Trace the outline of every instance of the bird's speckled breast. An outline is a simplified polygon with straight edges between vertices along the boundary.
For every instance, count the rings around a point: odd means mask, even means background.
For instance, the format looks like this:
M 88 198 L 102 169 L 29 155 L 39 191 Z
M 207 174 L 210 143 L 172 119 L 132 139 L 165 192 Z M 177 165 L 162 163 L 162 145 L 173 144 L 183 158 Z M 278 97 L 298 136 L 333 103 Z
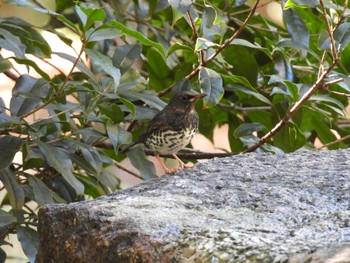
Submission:
M 182 149 L 189 144 L 191 140 L 197 131 L 197 128 L 188 129 L 188 128 L 183 130 L 178 130 L 156 131 L 152 133 L 152 135 L 147 138 L 144 144 L 149 149 L 155 152 L 162 154 L 172 154 L 177 152 Z

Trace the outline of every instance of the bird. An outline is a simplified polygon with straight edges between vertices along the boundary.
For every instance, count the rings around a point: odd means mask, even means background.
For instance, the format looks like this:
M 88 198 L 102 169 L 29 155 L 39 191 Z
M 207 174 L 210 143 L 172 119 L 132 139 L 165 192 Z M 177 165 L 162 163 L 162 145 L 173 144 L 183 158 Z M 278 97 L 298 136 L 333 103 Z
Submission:
M 155 156 L 165 171 L 165 173 L 170 173 L 185 168 L 191 168 L 194 166 L 187 165 L 175 154 L 189 144 L 198 129 L 199 119 L 197 112 L 195 110 L 195 102 L 208 95 L 204 93 L 199 93 L 192 91 L 183 91 L 177 93 L 172 97 L 167 105 L 151 119 L 144 131 L 140 135 L 136 141 L 121 151 L 121 153 L 125 153 L 135 148 L 140 145 L 145 148 L 154 152 Z M 173 169 L 169 169 L 165 164 L 160 157 L 160 155 L 172 155 L 177 160 L 179 164 L 178 168 Z

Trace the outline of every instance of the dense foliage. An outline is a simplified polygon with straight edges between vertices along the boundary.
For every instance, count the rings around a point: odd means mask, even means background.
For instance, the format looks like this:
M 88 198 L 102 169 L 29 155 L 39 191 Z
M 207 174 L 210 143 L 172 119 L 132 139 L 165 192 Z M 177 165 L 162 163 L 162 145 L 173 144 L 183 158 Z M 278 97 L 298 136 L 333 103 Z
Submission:
M 120 188 L 118 174 L 111 172 L 111 167 L 123 168 L 119 163 L 128 156 L 118 153 L 120 146 L 127 144 L 137 137 L 146 123 L 164 104 L 175 91 L 190 89 L 204 92 L 209 95 L 197 105 L 200 118 L 200 132 L 212 140 L 214 126 L 228 124 L 230 146 L 234 153 L 253 150 L 260 137 L 259 151 L 290 152 L 302 148 L 313 149 L 316 137 L 330 149 L 345 148 L 349 143 L 349 126 L 344 114 L 349 95 L 350 41 L 347 1 L 294 0 L 282 1 L 285 27 L 278 26 L 255 11 L 259 1 L 173 1 L 114 1 L 110 0 L 78 2 L 63 0 L 57 1 L 55 11 L 25 0 L 7 0 L 8 4 L 25 6 L 50 16 L 50 22 L 40 29 L 18 18 L 0 19 L 0 48 L 13 52 L 12 57 L 0 57 L 0 71 L 13 78 L 14 62 L 35 70 L 42 77 L 38 78 L 25 74 L 16 77 L 10 106 L 6 107 L 4 102 L 0 97 L 0 167 L 1 193 L 0 230 L 1 239 L 0 262 L 6 259 L 7 235 L 15 232 L 29 261 L 34 261 L 38 244 L 37 227 L 37 209 L 45 204 L 56 203 L 67 203 L 107 194 Z M 70 62 L 70 71 L 51 77 L 35 63 L 33 56 L 44 60 L 54 55 L 58 56 Z M 46 31 L 54 34 L 70 47 L 77 36 L 81 41 L 75 57 L 64 51 L 54 53 L 41 33 Z M 130 174 L 147 180 L 155 175 L 155 169 L 142 150 L 128 154 L 133 165 L 139 169 L 140 175 Z M 14 156 L 19 151 L 22 155 L 22 163 L 13 163 Z M 46 117 L 32 120 L 37 112 L 45 110 Z M 86 57 L 91 63 L 84 63 Z

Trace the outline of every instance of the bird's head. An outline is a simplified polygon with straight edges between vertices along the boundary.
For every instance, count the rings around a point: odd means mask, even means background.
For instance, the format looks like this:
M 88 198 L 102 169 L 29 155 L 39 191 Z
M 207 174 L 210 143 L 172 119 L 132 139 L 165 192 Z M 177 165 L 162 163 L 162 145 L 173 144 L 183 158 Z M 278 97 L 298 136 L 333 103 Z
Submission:
M 183 91 L 185 92 L 180 92 L 174 95 L 170 100 L 168 104 L 168 106 L 173 108 L 176 109 L 180 109 L 189 110 L 193 109 L 196 101 L 206 96 L 208 94 L 202 93 L 198 93 L 191 91 Z

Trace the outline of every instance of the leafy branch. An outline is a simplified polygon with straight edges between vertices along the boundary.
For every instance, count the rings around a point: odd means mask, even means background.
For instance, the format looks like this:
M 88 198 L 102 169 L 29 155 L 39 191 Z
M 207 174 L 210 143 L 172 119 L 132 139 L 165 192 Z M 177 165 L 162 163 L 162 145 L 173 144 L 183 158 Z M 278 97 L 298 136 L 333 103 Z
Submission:
M 225 43 L 219 46 L 216 50 L 209 58 L 205 59 L 204 60 L 204 55 L 200 50 L 200 59 L 199 64 L 193 71 L 188 74 L 185 78 L 190 79 L 191 79 L 198 75 L 199 72 L 202 67 L 205 66 L 215 59 L 223 50 L 229 46 L 232 42 L 243 30 L 254 14 L 259 4 L 260 0 L 257 0 L 246 18 L 242 24 L 232 35 Z M 170 87 L 164 89 L 158 93 L 159 98 L 160 97 L 170 92 L 174 86 L 170 86 Z M 198 35 L 195 26 L 193 22 L 193 19 L 189 12 L 188 12 L 195 38 L 199 36 Z
M 326 70 L 324 70 L 324 59 L 327 52 L 326 50 L 323 57 L 322 62 L 319 67 L 319 75 L 313 86 L 301 97 L 277 124 L 255 144 L 242 152 L 245 153 L 254 151 L 263 145 L 267 142 L 285 126 L 293 116 L 305 103 L 316 92 L 326 86 L 333 84 L 332 82 L 327 84 L 324 83 L 324 81 L 337 64 L 339 59 L 337 50 L 334 38 L 334 30 L 331 26 L 328 20 L 326 9 L 324 4 L 324 0 L 320 0 L 321 5 L 323 13 L 323 17 L 326 22 L 328 32 L 331 44 L 332 58 L 332 62 Z M 344 7 L 343 12 L 345 12 L 347 5 L 347 1 L 344 1 Z M 335 82 L 343 81 L 339 79 Z M 340 20 L 336 26 L 339 26 Z

